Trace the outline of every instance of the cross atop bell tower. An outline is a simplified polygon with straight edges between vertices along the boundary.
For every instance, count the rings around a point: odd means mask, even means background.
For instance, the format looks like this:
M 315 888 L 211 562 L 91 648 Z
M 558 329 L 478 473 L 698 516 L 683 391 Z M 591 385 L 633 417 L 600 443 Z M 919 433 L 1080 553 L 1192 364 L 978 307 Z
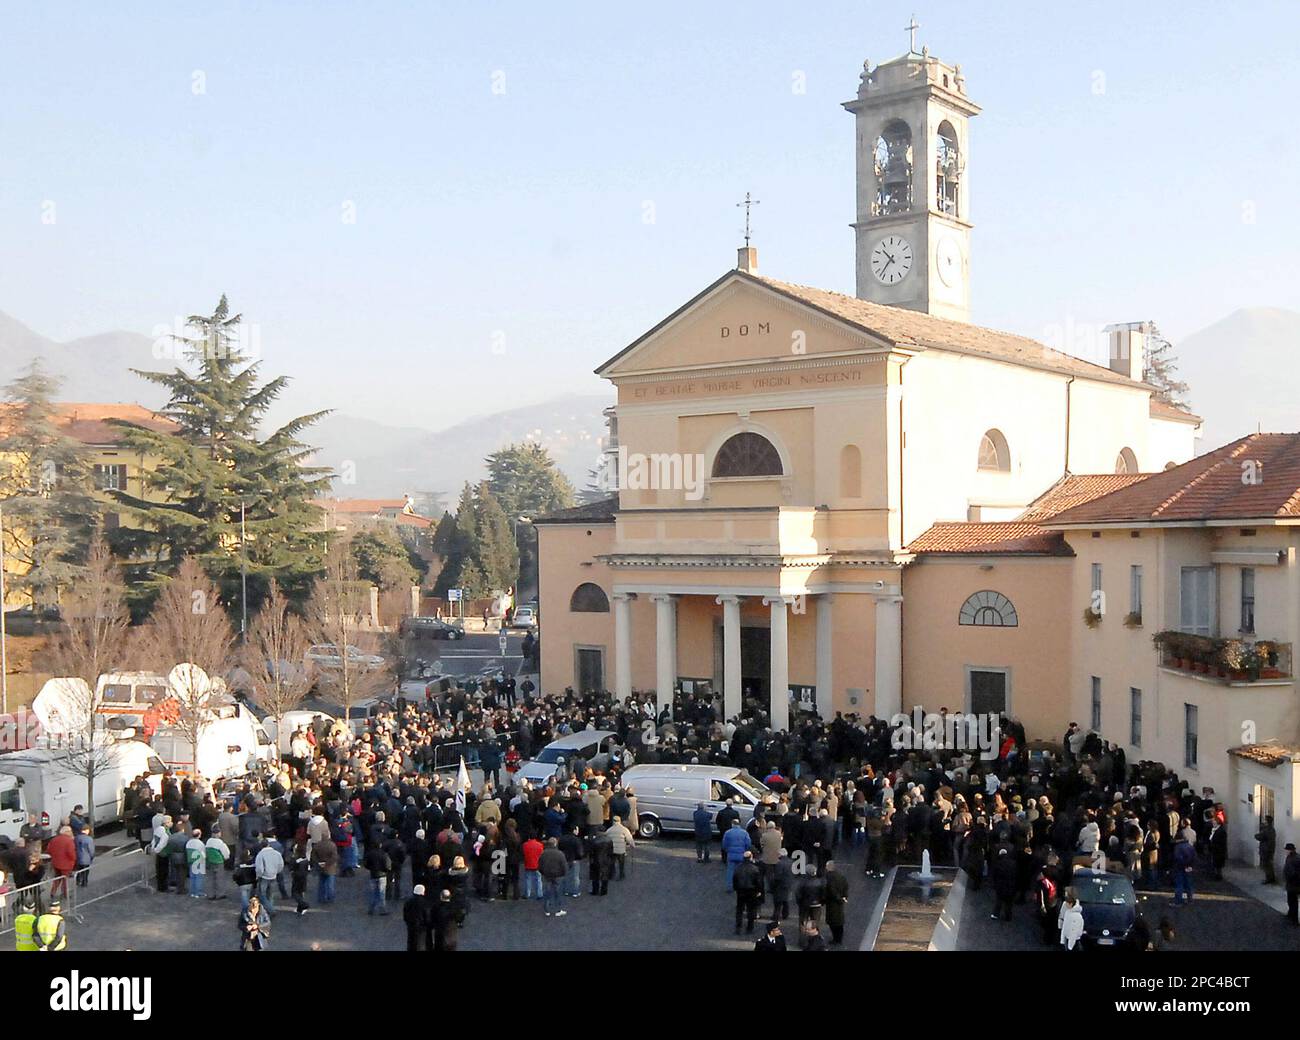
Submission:
M 864 61 L 857 98 L 843 104 L 856 118 L 857 191 L 856 196 L 856 294 L 859 298 L 964 321 L 969 319 L 970 187 L 967 164 L 969 119 L 981 111 L 966 95 L 961 67 L 947 65 L 929 54 L 928 47 L 916 52 L 918 24 L 914 16 L 904 28 L 909 34 L 909 52 L 875 66 Z

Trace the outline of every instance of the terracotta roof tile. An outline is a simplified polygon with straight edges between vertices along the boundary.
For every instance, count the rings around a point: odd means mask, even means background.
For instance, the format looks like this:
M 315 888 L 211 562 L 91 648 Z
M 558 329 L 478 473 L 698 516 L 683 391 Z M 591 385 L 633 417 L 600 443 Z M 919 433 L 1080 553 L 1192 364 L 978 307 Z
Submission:
M 1045 523 L 1058 524 L 1263 519 L 1300 517 L 1300 434 L 1253 434 L 1239 439 L 1167 471 L 1149 475 L 1145 479 L 1059 513 Z
M 1027 337 L 942 318 L 903 308 L 879 304 L 838 293 L 742 273 L 742 277 L 752 278 L 786 295 L 830 313 L 895 345 L 934 348 L 1037 367 L 1097 380 L 1134 386 L 1145 386 L 1107 368 L 1056 350 Z
M 1017 520 L 1039 523 L 1068 509 L 1146 479 L 1151 474 L 1071 474 L 1063 477 L 1030 504 Z
M 1149 415 L 1154 418 L 1159 418 L 1198 424 L 1203 421 L 1201 416 L 1195 414 L 1181 407 L 1164 402 L 1152 397 L 1149 404 Z
M 533 524 L 586 523 L 613 523 L 619 502 L 618 496 L 614 495 L 604 499 L 556 511 L 535 519 Z
M 1300 748 L 1293 746 L 1273 744 L 1251 744 L 1229 749 L 1227 753 L 1271 767 L 1275 767 L 1284 762 L 1300 759 Z
M 1060 532 L 1047 530 L 1035 524 L 1018 521 L 995 522 L 937 522 L 910 543 L 905 550 L 911 553 L 933 555 L 1034 555 L 1069 556 L 1074 555 Z

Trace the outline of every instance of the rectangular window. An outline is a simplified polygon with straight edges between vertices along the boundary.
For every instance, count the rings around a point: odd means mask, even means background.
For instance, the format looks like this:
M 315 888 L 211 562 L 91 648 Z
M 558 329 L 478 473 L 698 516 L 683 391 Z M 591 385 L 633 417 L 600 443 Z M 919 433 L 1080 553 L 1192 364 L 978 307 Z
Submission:
M 1214 633 L 1214 567 L 1182 567 L 1180 574 L 1180 628 L 1183 632 L 1208 636 Z
M 1198 710 L 1195 705 L 1185 704 L 1185 739 L 1184 766 L 1190 768 L 1196 768 L 1198 764 Z
M 1140 748 L 1142 741 L 1142 691 L 1137 688 L 1130 688 L 1131 701 L 1130 722 L 1130 742 L 1133 747 Z
M 100 490 L 126 490 L 126 465 L 116 464 L 101 465 L 97 464 L 93 467 L 96 485 Z
M 1094 593 L 1099 592 L 1102 587 L 1102 565 L 1099 563 L 1091 563 L 1091 588 Z
M 1131 565 L 1130 570 L 1130 613 L 1140 618 L 1143 612 L 1142 601 L 1143 569 L 1141 565 Z
M 1241 568 L 1240 617 L 1240 632 L 1252 634 L 1255 632 L 1255 568 Z
M 1101 732 L 1101 677 L 1091 676 L 1091 731 Z

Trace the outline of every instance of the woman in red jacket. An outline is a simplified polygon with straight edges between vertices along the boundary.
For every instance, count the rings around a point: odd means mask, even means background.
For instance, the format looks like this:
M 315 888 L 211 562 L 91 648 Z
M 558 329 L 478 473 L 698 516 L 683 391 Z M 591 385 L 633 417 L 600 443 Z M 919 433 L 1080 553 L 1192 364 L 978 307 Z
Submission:
M 51 889 L 51 898 L 67 897 L 67 885 L 66 878 L 74 874 L 76 870 L 76 845 L 71 826 L 65 825 L 60 828 L 58 834 L 50 840 L 46 848 L 50 858 L 50 864 L 57 874 Z

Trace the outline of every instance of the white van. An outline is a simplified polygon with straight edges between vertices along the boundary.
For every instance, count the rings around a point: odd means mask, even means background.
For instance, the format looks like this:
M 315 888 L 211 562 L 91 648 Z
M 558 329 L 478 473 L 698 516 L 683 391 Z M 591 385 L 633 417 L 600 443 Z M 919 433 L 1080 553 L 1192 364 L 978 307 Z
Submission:
M 151 743 L 159 758 L 178 776 L 200 775 L 211 780 L 232 777 L 242 777 L 251 771 L 250 766 L 259 762 L 276 762 L 278 758 L 276 746 L 264 727 L 242 702 L 232 700 L 211 707 L 215 717 L 201 730 L 197 755 L 186 731 L 178 726 L 163 726 L 154 733 Z
M 44 828 L 54 827 L 78 805 L 86 805 L 88 800 L 86 777 L 75 764 L 69 762 L 66 751 L 55 745 L 0 755 L 0 847 L 7 847 L 17 838 L 24 823 L 30 822 Z M 124 789 L 139 775 L 147 774 L 156 793 L 160 793 L 165 765 L 148 745 L 140 741 L 105 738 L 108 767 L 95 776 L 95 819 L 97 825 L 121 818 Z

